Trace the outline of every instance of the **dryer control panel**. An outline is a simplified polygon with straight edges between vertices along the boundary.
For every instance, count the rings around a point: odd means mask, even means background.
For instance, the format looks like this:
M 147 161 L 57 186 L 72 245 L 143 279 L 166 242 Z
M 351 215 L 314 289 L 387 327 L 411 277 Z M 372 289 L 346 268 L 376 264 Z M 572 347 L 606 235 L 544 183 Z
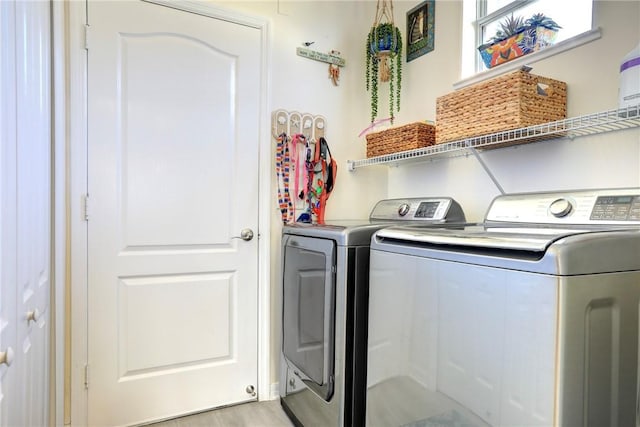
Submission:
M 386 220 L 401 221 L 440 222 L 465 222 L 465 217 L 461 207 L 456 201 L 448 197 L 438 197 L 436 198 L 420 198 L 390 199 L 382 200 L 376 204 L 370 216 L 370 220 L 375 221 L 388 221 Z

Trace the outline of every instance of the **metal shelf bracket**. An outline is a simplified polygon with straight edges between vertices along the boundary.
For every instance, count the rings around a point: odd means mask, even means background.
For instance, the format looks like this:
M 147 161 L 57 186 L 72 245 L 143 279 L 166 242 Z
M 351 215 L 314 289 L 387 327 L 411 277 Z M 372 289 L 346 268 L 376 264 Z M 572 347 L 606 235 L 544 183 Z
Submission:
M 495 176 L 491 171 L 482 158 L 480 154 L 476 148 L 470 146 L 469 149 L 478 161 L 495 186 L 499 190 L 501 195 L 505 195 L 505 191 L 498 181 Z

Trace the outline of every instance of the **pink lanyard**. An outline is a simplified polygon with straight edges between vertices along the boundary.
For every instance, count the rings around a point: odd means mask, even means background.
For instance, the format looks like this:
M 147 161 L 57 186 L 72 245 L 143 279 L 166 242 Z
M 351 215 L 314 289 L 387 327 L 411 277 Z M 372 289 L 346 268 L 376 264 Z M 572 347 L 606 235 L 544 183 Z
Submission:
M 308 143 L 305 136 L 302 134 L 295 134 L 291 141 L 291 147 L 290 151 L 293 158 L 295 158 L 294 169 L 294 195 L 296 202 L 299 199 L 304 200 L 308 177 L 304 168 L 300 166 L 300 153 L 298 150 L 298 144 L 305 144 L 305 155 L 307 155 L 308 147 Z M 294 211 L 294 219 L 295 215 L 296 204 L 295 202 L 293 207 Z M 300 190 L 300 181 L 302 178 L 302 190 Z

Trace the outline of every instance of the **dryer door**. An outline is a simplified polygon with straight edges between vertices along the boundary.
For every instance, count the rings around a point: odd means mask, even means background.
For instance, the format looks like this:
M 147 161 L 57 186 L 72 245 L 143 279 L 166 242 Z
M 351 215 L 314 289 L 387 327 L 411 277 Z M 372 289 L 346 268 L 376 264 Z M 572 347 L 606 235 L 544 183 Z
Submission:
M 334 382 L 335 282 L 335 244 L 332 240 L 288 235 L 283 238 L 283 353 L 288 362 L 293 365 L 294 371 L 308 387 L 328 401 L 333 394 Z

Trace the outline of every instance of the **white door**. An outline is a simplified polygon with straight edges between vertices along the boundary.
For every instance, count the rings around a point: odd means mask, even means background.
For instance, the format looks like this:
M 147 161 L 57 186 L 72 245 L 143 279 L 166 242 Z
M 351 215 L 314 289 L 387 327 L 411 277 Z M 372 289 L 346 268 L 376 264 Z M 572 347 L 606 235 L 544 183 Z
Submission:
M 17 332 L 21 382 L 15 389 L 22 392 L 20 398 L 24 406 L 23 426 L 40 426 L 48 424 L 49 383 L 49 324 L 51 236 L 51 100 L 51 82 L 50 43 L 50 3 L 46 1 L 28 2 L 16 1 L 16 32 L 18 36 L 16 48 L 17 136 L 17 195 L 16 200 L 17 276 Z
M 0 425 L 16 425 L 20 420 L 18 414 L 22 413 L 22 403 L 18 397 L 11 393 L 17 383 L 19 367 L 16 363 L 17 344 L 16 307 L 17 298 L 16 293 L 16 210 L 15 206 L 16 188 L 16 112 L 15 69 L 14 65 L 16 36 L 15 29 L 15 2 L 0 2 L 0 208 L 0 362 L 0 421 Z
M 0 176 L 1 212 L 0 281 L 0 355 L 3 361 L 0 365 L 0 425 L 39 426 L 48 425 L 49 381 L 49 313 L 51 238 L 50 228 L 51 216 L 51 89 L 50 43 L 50 2 L 5 1 L 0 3 L 1 55 L 0 126 L 2 138 Z
M 138 1 L 110 2 L 89 1 L 88 104 L 88 207 L 88 421 L 90 425 L 120 425 L 138 423 L 255 399 L 257 370 L 258 148 L 261 43 L 258 29 L 150 3 Z M 257 236 L 249 241 L 234 237 L 249 229 Z

